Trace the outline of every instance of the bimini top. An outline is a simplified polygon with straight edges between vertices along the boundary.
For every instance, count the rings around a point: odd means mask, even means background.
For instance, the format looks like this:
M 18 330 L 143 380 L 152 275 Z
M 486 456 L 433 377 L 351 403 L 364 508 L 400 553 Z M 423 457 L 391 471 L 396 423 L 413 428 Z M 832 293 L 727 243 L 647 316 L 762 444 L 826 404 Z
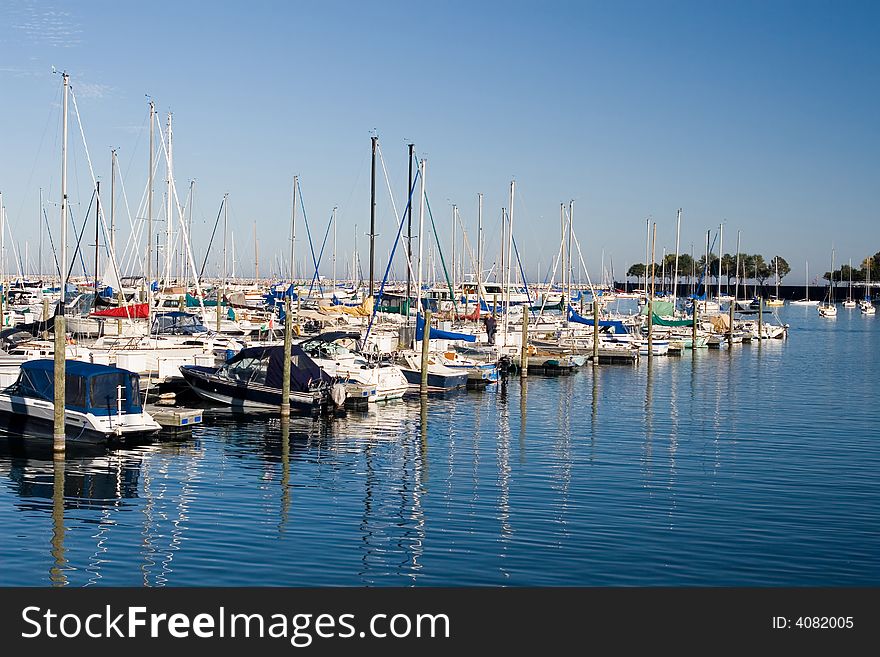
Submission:
M 118 406 L 119 386 L 123 388 L 122 410 L 126 414 L 142 413 L 138 374 L 124 369 L 74 360 L 67 360 L 65 366 L 65 408 L 99 416 L 118 415 Z M 49 359 L 41 359 L 23 362 L 18 380 L 10 390 L 12 394 L 54 402 L 54 361 Z
M 283 381 L 284 349 L 281 345 L 267 347 L 252 347 L 243 349 L 227 361 L 222 367 L 228 371 L 240 368 L 265 369 L 265 378 L 264 382 L 267 387 L 281 389 Z M 290 372 L 291 390 L 300 391 L 307 391 L 326 386 L 332 385 L 333 379 L 320 368 L 302 349 L 299 345 L 291 345 L 291 365 Z

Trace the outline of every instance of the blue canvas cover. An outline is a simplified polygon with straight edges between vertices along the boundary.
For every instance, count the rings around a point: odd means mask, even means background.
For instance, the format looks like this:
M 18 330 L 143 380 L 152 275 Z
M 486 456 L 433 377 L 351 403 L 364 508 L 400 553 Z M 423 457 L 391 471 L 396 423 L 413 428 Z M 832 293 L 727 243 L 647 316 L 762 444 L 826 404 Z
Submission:
M 142 407 L 140 402 L 139 375 L 133 372 L 119 368 L 67 359 L 65 367 L 65 408 L 99 416 L 117 415 L 118 386 L 123 386 L 124 392 L 123 409 L 125 413 L 142 413 Z M 54 402 L 54 361 L 49 359 L 26 361 L 21 366 L 21 371 L 15 388 L 18 395 Z
M 628 332 L 625 326 L 622 322 L 614 320 L 599 320 L 599 327 L 612 327 L 614 334 L 626 334 Z M 569 304 L 568 309 L 568 321 L 579 323 L 590 326 L 594 325 L 593 320 L 584 317 L 580 315 Z
M 461 340 L 468 342 L 476 342 L 476 336 L 469 334 L 444 331 L 430 327 L 429 339 Z M 417 317 L 416 334 L 416 340 L 419 341 L 423 340 L 424 334 L 424 320 L 420 313 Z

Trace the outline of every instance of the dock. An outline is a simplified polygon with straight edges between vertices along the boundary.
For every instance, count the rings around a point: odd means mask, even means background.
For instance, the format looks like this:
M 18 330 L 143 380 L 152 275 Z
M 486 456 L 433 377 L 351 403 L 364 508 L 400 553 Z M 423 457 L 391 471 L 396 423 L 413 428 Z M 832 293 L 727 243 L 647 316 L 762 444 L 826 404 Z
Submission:
M 154 405 L 148 405 L 145 409 L 156 422 L 161 425 L 163 431 L 177 432 L 189 430 L 195 425 L 202 423 L 203 417 L 203 411 L 200 409 L 193 409 L 174 407 L 166 407 Z

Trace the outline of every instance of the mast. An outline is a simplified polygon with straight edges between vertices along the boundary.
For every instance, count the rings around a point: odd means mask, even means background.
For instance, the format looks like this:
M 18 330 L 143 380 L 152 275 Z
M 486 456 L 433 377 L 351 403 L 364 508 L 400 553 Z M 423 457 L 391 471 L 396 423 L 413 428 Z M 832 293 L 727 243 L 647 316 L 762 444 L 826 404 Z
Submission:
M 457 207 L 454 203 L 452 206 L 452 231 L 451 235 L 452 239 L 451 260 L 451 284 L 450 295 L 454 301 L 456 278 L 456 262 L 455 258 L 456 254 L 455 246 L 456 238 L 456 221 Z
M 735 289 L 734 299 L 733 303 L 735 304 L 738 298 L 739 276 L 740 252 L 740 238 L 741 232 L 739 229 L 737 232 L 736 261 Z
M 43 223 L 42 210 L 43 206 L 42 189 L 40 186 L 39 191 L 39 197 L 40 199 L 38 211 L 39 235 L 38 263 L 39 277 L 42 281 L 43 269 L 43 260 L 42 256 L 43 238 Z
M 560 284 L 562 300 L 567 303 L 565 298 L 566 288 L 566 234 L 565 211 L 564 203 L 560 203 L 560 220 L 561 240 L 560 273 Z
M 148 195 L 147 222 L 147 233 L 146 237 L 147 247 L 146 270 L 146 296 L 148 300 L 151 298 L 152 291 L 151 287 L 152 271 L 152 214 L 153 192 L 154 150 L 154 129 L 155 107 L 154 103 L 151 98 L 149 105 L 150 109 L 149 150 Z
M 332 262 L 333 284 L 334 295 L 335 294 L 337 283 L 336 263 L 337 259 L 337 206 L 334 206 L 333 211 L 333 257 Z
M 512 267 L 511 259 L 512 257 L 512 238 L 513 216 L 513 209 L 515 190 L 515 181 L 511 181 L 510 186 L 508 217 L 507 256 L 507 268 L 505 298 L 505 313 L 504 324 L 505 332 L 504 343 L 507 344 L 507 334 L 509 326 L 511 273 Z
M 116 236 L 115 219 L 115 181 L 117 161 L 117 154 L 116 149 L 111 149 L 111 188 L 110 211 L 110 251 L 114 258 L 115 256 L 115 240 Z
M 568 240 L 567 249 L 568 268 L 567 279 L 567 293 L 565 302 L 566 306 L 565 310 L 567 315 L 567 306 L 571 299 L 572 275 L 572 245 L 573 223 L 573 212 L 574 202 L 572 199 L 569 204 Z
M 721 283 L 722 279 L 721 272 L 721 259 L 723 252 L 723 221 L 719 227 L 719 254 L 718 258 L 719 262 L 718 267 L 718 292 L 717 296 L 720 304 L 721 292 Z
M 296 275 L 296 260 L 295 256 L 296 240 L 296 217 L 297 203 L 298 181 L 298 176 L 295 175 L 293 179 L 292 204 L 291 223 L 291 240 L 290 263 L 290 273 L 291 283 L 295 285 Z
M 412 201 L 413 173 L 412 168 L 413 160 L 414 144 L 410 143 L 408 147 L 409 156 L 408 161 L 408 181 L 407 228 L 407 259 L 406 278 L 407 284 L 406 288 L 407 294 L 406 298 L 407 316 L 412 293 L 411 294 L 412 274 Z M 355 274 L 352 278 L 356 278 Z
M 419 163 L 420 190 L 419 197 L 419 221 L 418 238 L 419 242 L 418 263 L 417 288 L 416 295 L 417 305 L 416 303 L 417 314 L 421 314 L 421 301 L 423 276 L 424 234 L 425 182 L 427 164 L 427 160 L 423 158 Z
M 96 181 L 96 204 L 95 227 L 95 258 L 94 281 L 94 291 L 93 308 L 97 307 L 98 288 L 99 268 L 99 235 L 100 213 L 100 181 Z
M 253 228 L 254 247 L 255 267 L 255 282 L 259 280 L 259 256 L 257 236 L 256 227 L 257 229 L 257 223 L 254 219 Z
M 371 191 L 370 214 L 370 257 L 369 280 L 369 296 L 373 297 L 374 291 L 374 263 L 375 241 L 375 219 L 376 201 L 375 197 L 376 177 L 376 158 L 377 144 L 378 136 L 371 136 L 372 161 L 371 168 Z
M 650 256 L 649 254 L 650 232 L 650 215 L 646 219 L 646 239 L 645 246 L 646 244 L 645 263 L 645 284 L 644 289 L 647 297 L 648 291 L 648 276 L 649 260 Z
M 482 216 L 483 212 L 483 194 L 478 192 L 478 242 L 477 265 L 477 284 L 476 288 L 477 304 L 479 308 L 482 297 L 482 291 L 483 283 L 482 279 L 483 257 L 483 220 Z
M 61 254 L 60 277 L 61 299 L 55 316 L 54 337 L 54 406 L 53 429 L 53 450 L 57 453 L 63 453 L 65 449 L 65 400 L 66 342 L 65 302 L 67 261 L 67 161 L 69 74 L 63 72 L 63 125 L 62 148 L 61 197 L 61 224 L 60 247 Z
M 682 209 L 680 207 L 677 212 L 676 242 L 675 253 L 674 271 L 673 294 L 673 307 L 677 302 L 678 274 L 679 251 L 680 243 L 680 230 Z
M 167 118 L 167 143 L 166 166 L 166 203 L 165 258 L 165 270 L 163 276 L 165 286 L 169 285 L 171 273 L 171 265 L 173 261 L 172 218 L 173 213 L 172 204 L 172 187 L 173 183 L 172 178 L 173 155 L 172 132 L 172 115 L 169 111 Z

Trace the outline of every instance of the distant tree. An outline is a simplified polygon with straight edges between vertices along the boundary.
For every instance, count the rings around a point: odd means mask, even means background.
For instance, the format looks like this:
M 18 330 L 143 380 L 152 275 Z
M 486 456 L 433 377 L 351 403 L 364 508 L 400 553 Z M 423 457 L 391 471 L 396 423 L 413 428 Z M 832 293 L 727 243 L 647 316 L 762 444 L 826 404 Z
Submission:
M 778 255 L 773 257 L 768 265 L 771 271 L 771 273 L 775 278 L 777 271 L 777 263 L 778 265 L 778 276 L 780 281 L 792 270 L 785 259 Z
M 645 275 L 646 268 L 644 263 L 638 263 L 630 266 L 626 273 L 627 278 L 636 278 L 637 280 L 642 279 Z
M 721 270 L 726 277 L 727 283 L 727 287 L 729 288 L 731 283 L 731 279 L 736 276 L 736 256 L 731 254 L 724 254 L 721 259 Z
M 692 274 L 694 263 L 693 258 L 688 254 L 679 254 L 678 269 L 680 281 L 683 279 L 689 282 Z

